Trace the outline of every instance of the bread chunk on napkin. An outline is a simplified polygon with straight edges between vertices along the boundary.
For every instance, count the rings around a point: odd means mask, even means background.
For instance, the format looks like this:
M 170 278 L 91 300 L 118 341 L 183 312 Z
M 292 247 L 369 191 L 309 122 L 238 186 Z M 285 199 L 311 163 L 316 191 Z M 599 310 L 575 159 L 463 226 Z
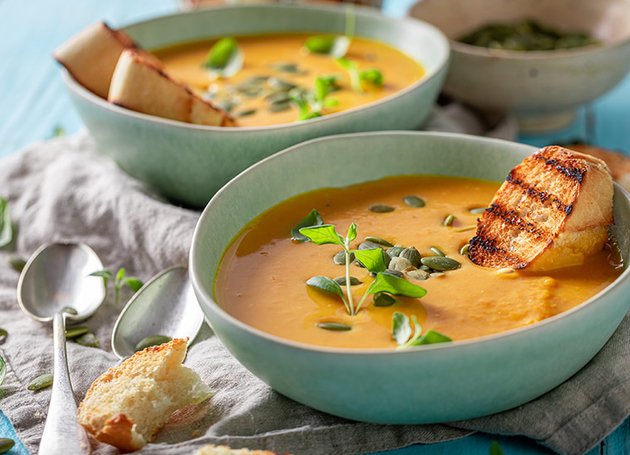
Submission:
M 222 446 L 208 445 L 198 449 L 191 455 L 279 455 L 274 452 L 261 450 L 236 449 L 232 449 L 227 446 Z
M 601 250 L 608 239 L 608 226 L 613 223 L 613 185 L 611 175 L 605 162 L 597 158 L 557 146 L 550 146 L 542 149 L 527 158 L 513 169 L 495 195 L 489 207 L 478 220 L 476 235 L 470 242 L 469 256 L 473 263 L 484 267 L 538 270 L 549 270 L 581 264 L 589 256 Z
M 192 404 L 197 404 L 209 398 L 212 394 L 208 386 L 202 382 L 196 372 L 182 365 L 186 352 L 187 341 L 183 339 L 175 339 L 170 342 L 157 346 L 153 346 L 135 354 L 120 365 L 112 367 L 94 382 L 88 391 L 78 410 L 79 423 L 99 441 L 112 445 L 124 452 L 130 452 L 138 450 L 145 446 L 168 420 L 173 412 Z

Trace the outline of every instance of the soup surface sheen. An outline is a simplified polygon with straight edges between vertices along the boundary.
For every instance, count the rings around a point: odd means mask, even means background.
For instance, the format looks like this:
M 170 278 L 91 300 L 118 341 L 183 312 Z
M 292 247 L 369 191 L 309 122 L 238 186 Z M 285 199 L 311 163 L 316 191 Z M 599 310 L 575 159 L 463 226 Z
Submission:
M 534 323 L 567 310 L 595 295 L 615 280 L 621 272 L 620 260 L 615 249 L 608 247 L 580 266 L 539 273 L 519 271 L 508 274 L 476 266 L 459 253 L 476 231 L 460 229 L 475 225 L 478 215 L 470 213 L 470 209 L 487 206 L 498 188 L 499 183 L 473 179 L 433 176 L 400 176 L 338 189 L 322 189 L 294 197 L 270 209 L 247 225 L 227 249 L 218 271 L 215 288 L 216 301 L 231 315 L 253 327 L 284 338 L 320 346 L 360 348 L 396 347 L 392 335 L 392 316 L 395 311 L 417 316 L 424 333 L 431 328 L 457 341 L 492 334 Z M 321 275 L 333 278 L 345 275 L 345 267 L 334 263 L 332 258 L 341 248 L 334 245 L 301 244 L 290 240 L 290 230 L 315 207 L 326 224 L 336 224 L 338 233 L 345 235 L 352 221 L 358 226 L 358 238 L 351 244 L 354 250 L 366 236 L 380 237 L 400 246 L 415 246 L 424 257 L 434 255 L 429 248 L 435 246 L 462 264 L 461 268 L 424 281 L 408 280 L 428 290 L 425 297 L 418 299 L 396 297 L 397 303 L 388 307 L 375 307 L 370 296 L 357 316 L 349 316 L 339 297 L 304 285 L 309 278 Z M 366 270 L 352 263 L 350 273 L 365 284 L 353 287 L 353 295 L 361 297 L 372 280 Z M 353 326 L 351 331 L 334 332 L 316 327 L 319 322 L 339 322 Z M 409 208 L 402 199 L 410 194 L 426 200 L 426 207 Z M 396 209 L 388 213 L 374 213 L 367 208 L 376 203 L 386 204 Z M 451 213 L 455 215 L 453 227 L 445 227 L 442 221 Z
M 331 56 L 309 53 L 304 50 L 304 43 L 313 34 L 295 33 L 236 37 L 244 57 L 242 69 L 232 77 L 212 81 L 203 65 L 215 40 L 184 44 L 153 51 L 163 63 L 165 71 L 175 79 L 183 81 L 202 96 L 207 97 L 212 93 L 210 100 L 223 108 L 228 100 L 238 101 L 230 111 L 240 126 L 263 126 L 295 122 L 298 115 L 298 108 L 292 104 L 287 110 L 272 112 L 266 96 L 278 91 L 265 83 L 259 85 L 263 89 L 253 97 L 251 89 L 248 95 L 237 89 L 258 76 L 273 77 L 313 91 L 316 76 L 337 76 L 341 89 L 330 94 L 328 98 L 338 100 L 338 106 L 324 108 L 323 114 L 330 114 L 380 100 L 409 86 L 424 75 L 424 70 L 418 62 L 400 51 L 382 43 L 357 37 L 353 38 L 345 58 L 356 62 L 358 70 L 377 68 L 383 74 L 384 86 L 379 88 L 364 83 L 364 91 L 358 92 L 352 89 L 349 74 Z M 296 64 L 299 74 L 278 70 L 278 66 Z M 256 112 L 245 116 L 238 116 L 252 110 Z

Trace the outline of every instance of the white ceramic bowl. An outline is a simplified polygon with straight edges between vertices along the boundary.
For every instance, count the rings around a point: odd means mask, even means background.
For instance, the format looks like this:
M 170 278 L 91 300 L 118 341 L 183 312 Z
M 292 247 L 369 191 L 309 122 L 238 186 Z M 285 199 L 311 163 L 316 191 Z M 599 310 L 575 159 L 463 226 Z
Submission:
M 450 38 L 453 62 L 443 91 L 483 111 L 516 114 L 523 133 L 559 129 L 572 121 L 577 107 L 602 95 L 619 83 L 630 69 L 630 0 L 520 0 L 516 1 L 498 0 L 422 0 L 410 9 L 409 14 L 437 26 Z M 461 43 L 455 40 L 483 26 L 494 23 L 513 23 L 525 19 L 532 19 L 565 32 L 587 32 L 602 44 L 566 50 L 542 51 L 510 51 L 491 49 Z

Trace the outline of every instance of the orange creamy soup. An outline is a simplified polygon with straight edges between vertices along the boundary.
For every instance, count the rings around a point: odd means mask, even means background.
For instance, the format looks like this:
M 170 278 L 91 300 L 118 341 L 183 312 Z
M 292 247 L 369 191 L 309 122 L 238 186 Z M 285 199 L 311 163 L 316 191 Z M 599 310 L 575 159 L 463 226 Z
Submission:
M 303 44 L 314 34 L 293 33 L 285 34 L 246 36 L 236 38 L 243 55 L 243 64 L 241 69 L 231 77 L 212 80 L 203 65 L 215 41 L 208 41 L 184 44 L 153 52 L 163 62 L 165 71 L 174 78 L 185 82 L 195 91 L 218 106 L 226 109 L 237 121 L 239 126 L 263 126 L 294 122 L 298 116 L 299 110 L 295 103 L 285 102 L 289 86 L 293 85 L 306 90 L 313 90 L 316 76 L 335 76 L 337 88 L 327 98 L 333 100 L 336 105 L 326 107 L 321 111 L 324 115 L 371 103 L 391 95 L 409 86 L 424 75 L 424 70 L 418 62 L 396 49 L 382 43 L 361 38 L 353 38 L 344 57 L 357 64 L 357 72 L 376 67 L 383 75 L 383 84 L 381 88 L 365 82 L 361 93 L 352 87 L 349 73 L 332 56 L 307 52 Z
M 609 245 L 580 266 L 546 272 L 502 271 L 481 268 L 471 263 L 461 250 L 475 233 L 474 226 L 479 215 L 469 211 L 487 206 L 500 183 L 473 179 L 432 176 L 400 176 L 338 189 L 322 189 L 294 197 L 270 209 L 247 225 L 226 250 L 218 271 L 215 289 L 216 301 L 230 314 L 251 326 L 283 338 L 321 346 L 353 348 L 392 348 L 398 346 L 392 337 L 392 318 L 395 311 L 416 316 L 424 332 L 434 330 L 456 341 L 492 334 L 532 324 L 567 310 L 592 297 L 614 281 L 621 273 L 621 261 L 615 249 Z M 421 299 L 394 296 L 396 303 L 385 307 L 374 307 L 371 295 L 357 315 L 350 317 L 339 296 L 306 286 L 305 282 L 315 276 L 339 277 L 345 275 L 345 267 L 334 262 L 332 257 L 342 249 L 338 246 L 296 242 L 291 239 L 290 230 L 313 209 L 317 209 L 326 224 L 334 224 L 341 235 L 345 236 L 351 223 L 356 223 L 359 237 L 351 243 L 354 250 L 368 236 L 378 237 L 400 246 L 415 246 L 423 257 L 435 256 L 430 247 L 437 247 L 449 257 L 461 263 L 460 268 L 431 276 L 423 281 L 406 278 L 428 291 Z M 350 273 L 364 284 L 352 287 L 355 303 L 373 280 L 365 269 L 357 266 L 355 261 L 350 266 Z M 317 325 L 323 322 L 335 322 L 352 326 L 350 331 L 326 331 Z M 427 203 L 419 208 L 407 206 L 402 200 L 409 195 L 419 196 Z M 387 213 L 376 213 L 367 209 L 371 204 L 385 204 L 395 209 Z M 452 226 L 444 226 L 444 219 L 449 213 L 455 216 Z

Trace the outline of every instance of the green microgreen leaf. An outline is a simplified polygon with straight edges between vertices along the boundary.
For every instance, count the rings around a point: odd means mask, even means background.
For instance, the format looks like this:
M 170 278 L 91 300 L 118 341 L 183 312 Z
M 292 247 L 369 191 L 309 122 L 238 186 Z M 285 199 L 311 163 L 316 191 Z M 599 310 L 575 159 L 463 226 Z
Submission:
M 102 277 L 104 280 L 104 284 L 107 285 L 108 280 L 114 280 L 114 277 L 111 271 L 104 269 L 106 270 L 103 270 L 91 273 L 89 276 L 93 276 Z
M 400 312 L 394 312 L 392 320 L 392 331 L 393 337 L 398 344 L 401 345 L 405 344 L 410 337 L 412 333 L 411 328 L 409 322 L 409 318 L 404 314 Z
M 243 62 L 243 55 L 237 41 L 231 37 L 227 37 L 219 40 L 213 45 L 204 64 L 204 68 L 208 69 L 212 78 L 226 77 L 230 77 L 234 75 L 241 69 Z
M 335 225 L 322 225 L 320 226 L 307 227 L 299 229 L 300 233 L 310 239 L 314 243 L 318 245 L 331 244 L 341 245 L 345 247 L 345 239 L 337 233 Z
M 130 277 L 126 279 L 125 279 L 123 284 L 125 284 L 129 286 L 134 292 L 137 292 L 143 286 L 143 282 L 136 278 Z
M 402 278 L 387 274 L 382 273 L 378 273 L 375 279 L 366 291 L 366 295 L 374 294 L 378 292 L 385 292 L 394 295 L 398 295 L 413 298 L 420 298 L 426 295 L 427 291 L 423 288 L 409 282 Z M 371 250 L 362 250 L 366 252 Z
M 357 250 L 353 251 L 358 261 L 362 263 L 369 272 L 377 273 L 382 272 L 387 268 L 386 264 L 383 250 L 380 248 L 374 248 L 376 249 L 361 250 Z
M 143 285 L 142 281 L 134 277 L 129 277 L 125 278 L 126 271 L 125 268 L 120 268 L 115 277 L 111 271 L 106 269 L 92 273 L 88 276 L 93 276 L 102 277 L 104 281 L 104 285 L 107 286 L 109 280 L 113 283 L 115 294 L 115 303 L 118 304 L 119 300 L 119 293 L 123 286 L 128 285 L 136 293 Z
M 309 241 L 309 238 L 299 232 L 301 228 L 316 226 L 320 226 L 324 224 L 323 220 L 321 216 L 317 210 L 313 209 L 308 215 L 299 222 L 296 226 L 291 229 L 291 235 L 292 239 L 302 243 Z
M 409 346 L 417 346 L 429 344 L 434 344 L 453 341 L 451 338 L 436 331 L 432 330 L 428 330 L 425 334 L 420 337 L 412 342 L 410 342 Z
M 347 239 L 348 243 L 349 243 L 355 240 L 357 236 L 357 227 L 355 223 L 352 223 L 349 228 L 347 236 Z
M 497 441 L 492 441 L 491 445 L 490 446 L 490 455 L 504 455 L 504 453 L 502 449 Z
M 291 100 L 295 103 L 299 110 L 298 116 L 296 121 L 302 121 L 314 118 L 321 116 L 321 113 L 312 111 L 311 106 L 307 97 L 307 93 L 302 89 L 297 88 L 290 90 L 288 94 Z
M 326 292 L 333 293 L 341 297 L 347 309 L 349 310 L 348 303 L 342 290 L 339 284 L 335 281 L 327 277 L 323 276 L 317 276 L 311 278 L 307 280 L 306 285 L 319 289 Z
M 351 40 L 349 36 L 335 35 L 318 35 L 307 38 L 304 46 L 310 53 L 314 53 L 328 55 L 334 58 L 341 58 L 345 56 L 348 50 Z
M 56 125 L 53 130 L 51 138 L 52 137 L 61 137 L 66 135 L 65 129 L 61 126 L 60 125 Z
M 13 228 L 12 223 L 10 217 L 8 203 L 4 198 L 0 198 L 0 248 L 9 245 L 13 239 Z
M 356 62 L 346 58 L 338 58 L 336 61 L 339 65 L 347 71 L 350 77 L 352 89 L 359 93 L 363 92 L 363 87 L 362 89 L 360 74 L 358 70 Z
M 116 278 L 116 283 L 117 285 L 121 285 L 121 284 L 126 272 L 125 268 L 120 268 L 117 273 Z
M 2 385 L 6 376 L 6 364 L 3 358 L 0 355 L 0 385 Z
M 376 87 L 382 87 L 384 84 L 383 76 L 380 70 L 374 68 L 370 68 L 360 72 L 360 81 L 368 83 L 373 85 Z

